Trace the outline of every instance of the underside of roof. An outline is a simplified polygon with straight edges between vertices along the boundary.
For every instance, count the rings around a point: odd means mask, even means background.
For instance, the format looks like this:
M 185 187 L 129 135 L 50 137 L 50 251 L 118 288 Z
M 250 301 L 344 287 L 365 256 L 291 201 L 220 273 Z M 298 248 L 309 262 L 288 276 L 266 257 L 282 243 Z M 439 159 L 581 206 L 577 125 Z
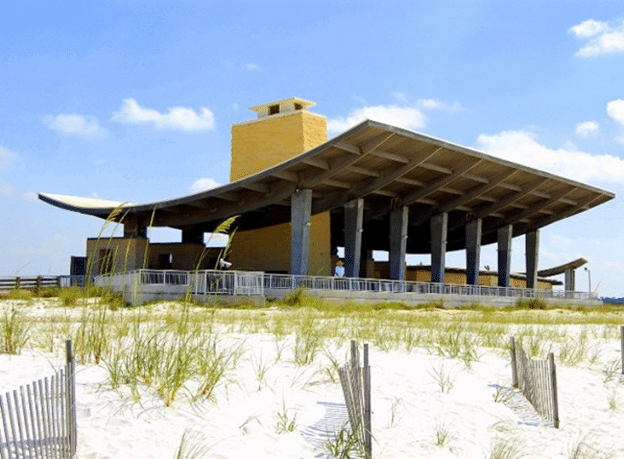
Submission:
M 483 219 L 482 245 L 497 241 L 497 229 L 513 224 L 513 236 L 524 234 L 614 199 L 613 193 L 542 171 L 513 163 L 418 133 L 377 122 L 367 120 L 342 134 L 294 158 L 241 180 L 217 188 L 171 200 L 139 205 L 41 193 L 39 199 L 58 207 L 106 219 L 119 206 L 123 206 L 117 218 L 123 215 L 124 223 L 183 229 L 191 227 L 209 232 L 229 216 L 240 215 L 236 224 L 240 230 L 270 226 L 291 221 L 290 197 L 296 189 L 312 189 L 312 214 L 331 211 L 332 245 L 343 246 L 343 205 L 358 197 L 364 199 L 364 220 L 363 245 L 372 250 L 388 250 L 389 214 L 396 207 L 409 206 L 408 253 L 430 253 L 430 218 L 441 213 L 448 213 L 447 250 L 465 249 L 465 225 L 476 219 Z

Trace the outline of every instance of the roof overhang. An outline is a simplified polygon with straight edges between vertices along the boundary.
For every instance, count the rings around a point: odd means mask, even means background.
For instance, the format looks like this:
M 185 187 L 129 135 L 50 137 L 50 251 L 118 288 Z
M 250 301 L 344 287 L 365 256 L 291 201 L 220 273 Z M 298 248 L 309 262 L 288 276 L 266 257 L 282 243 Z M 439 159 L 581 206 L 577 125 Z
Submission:
M 123 206 L 123 218 L 145 224 L 182 229 L 191 225 L 209 232 L 226 218 L 239 214 L 239 230 L 270 226 L 290 221 L 290 197 L 296 189 L 312 189 L 314 214 L 330 211 L 339 218 L 332 219 L 332 226 L 340 227 L 340 217 L 344 204 L 356 198 L 364 199 L 364 235 L 366 246 L 375 249 L 387 249 L 388 215 L 395 208 L 405 206 L 409 207 L 408 253 L 430 253 L 430 218 L 444 212 L 449 214 L 448 250 L 465 248 L 465 225 L 476 218 L 483 221 L 482 244 L 495 242 L 497 228 L 513 224 L 513 236 L 524 234 L 597 206 L 614 198 L 613 193 L 569 179 L 497 158 L 474 150 L 401 128 L 373 121 L 367 120 L 319 146 L 273 167 L 227 185 L 174 199 L 143 204 L 132 204 L 40 193 L 40 199 L 58 207 L 106 219 L 119 206 Z M 340 231 L 332 231 L 333 244 L 341 246 Z

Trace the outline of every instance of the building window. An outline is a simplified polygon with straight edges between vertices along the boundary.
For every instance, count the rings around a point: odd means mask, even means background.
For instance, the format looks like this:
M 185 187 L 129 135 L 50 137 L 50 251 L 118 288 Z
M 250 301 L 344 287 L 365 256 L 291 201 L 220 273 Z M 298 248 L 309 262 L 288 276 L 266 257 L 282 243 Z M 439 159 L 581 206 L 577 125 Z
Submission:
M 269 115 L 274 115 L 279 113 L 279 104 L 275 104 L 277 105 L 273 105 L 269 106 Z
M 299 110 L 303 109 L 303 108 L 302 104 L 296 103 L 294 104 L 294 108 L 295 110 Z

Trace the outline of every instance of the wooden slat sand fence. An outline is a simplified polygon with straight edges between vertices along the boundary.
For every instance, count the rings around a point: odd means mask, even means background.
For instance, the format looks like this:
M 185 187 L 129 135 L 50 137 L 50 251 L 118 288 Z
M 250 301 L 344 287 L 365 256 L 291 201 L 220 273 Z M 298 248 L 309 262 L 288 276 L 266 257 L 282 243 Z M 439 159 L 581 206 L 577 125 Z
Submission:
M 352 431 L 358 434 L 361 446 L 366 458 L 372 458 L 371 417 L 371 384 L 370 369 L 368 357 L 368 344 L 364 344 L 363 351 L 363 365 L 360 367 L 360 360 L 359 351 L 356 345 L 355 341 L 351 341 L 349 358 L 346 364 L 339 368 L 339 375 L 351 426 Z
M 74 457 L 77 449 L 77 437 L 75 391 L 75 364 L 71 343 L 69 339 L 66 343 L 67 363 L 53 375 L 34 382 L 0 396 L 1 423 L 0 428 L 0 459 L 69 459 Z
M 556 369 L 553 353 L 549 353 L 548 358 L 544 360 L 533 359 L 527 356 L 521 347 L 516 345 L 514 337 L 510 337 L 510 341 L 512 376 L 512 383 L 513 387 L 519 388 L 538 413 L 543 416 L 552 423 L 555 428 L 559 428 L 559 420 Z

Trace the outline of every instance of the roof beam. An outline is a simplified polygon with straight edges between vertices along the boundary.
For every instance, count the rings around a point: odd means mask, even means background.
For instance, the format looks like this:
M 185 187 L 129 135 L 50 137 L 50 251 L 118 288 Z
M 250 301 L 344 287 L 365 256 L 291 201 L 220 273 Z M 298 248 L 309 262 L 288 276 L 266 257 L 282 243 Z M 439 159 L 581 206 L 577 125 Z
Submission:
M 405 177 L 398 177 L 394 179 L 395 182 L 407 184 L 408 185 L 417 186 L 421 187 L 425 185 L 425 183 L 421 181 Z
M 438 190 L 451 194 L 460 195 L 464 195 L 465 193 L 465 192 L 454 188 L 448 187 L 442 187 Z
M 549 180 L 547 177 L 538 177 L 521 187 L 515 187 L 518 188 L 516 192 L 511 194 L 506 197 L 487 207 L 478 211 L 475 218 L 483 218 L 489 214 L 497 211 L 521 199 Z M 509 188 L 502 183 L 501 184 L 505 188 Z
M 330 179 L 323 180 L 323 184 L 339 188 L 347 189 L 351 189 L 351 184 L 346 182 L 329 178 Z
M 431 170 L 432 170 L 446 174 L 451 174 L 453 173 L 453 169 L 451 169 L 441 166 L 429 163 L 423 162 L 420 166 L 426 169 Z
M 542 219 L 532 221 L 529 225 L 531 231 L 536 230 L 540 228 L 573 215 L 577 213 L 590 208 L 592 203 L 600 198 L 600 194 L 596 195 L 590 195 L 578 201 L 577 205 L 561 211 Z
M 360 149 L 356 146 L 348 143 L 346 142 L 338 142 L 333 145 L 333 146 L 337 148 L 346 152 L 354 154 L 359 156 L 361 153 Z
M 271 173 L 272 176 L 286 180 L 291 182 L 295 182 L 295 183 L 299 182 L 299 175 L 293 172 L 285 170 L 278 170 Z
M 463 195 L 442 205 L 439 208 L 433 209 L 415 220 L 410 222 L 410 225 L 419 225 L 430 219 L 434 214 L 448 212 L 454 209 L 462 207 L 468 202 L 481 196 L 502 183 L 505 180 L 512 176 L 517 170 L 508 170 L 494 176 L 487 184 L 478 185 Z
M 513 215 L 505 220 L 505 225 L 512 224 L 520 220 L 525 220 L 523 219 L 529 218 L 533 215 L 545 209 L 549 206 L 558 201 L 563 197 L 568 194 L 575 190 L 578 187 L 572 187 L 567 189 L 561 190 L 557 193 L 548 197 L 551 198 L 544 201 L 530 206 L 525 210 L 519 214 Z
M 370 152 L 370 153 L 375 156 L 397 162 L 405 164 L 409 164 L 410 163 L 410 159 L 404 156 L 388 152 L 378 150 L 374 150 Z
M 343 169 L 352 165 L 356 162 L 361 159 L 362 155 L 358 153 L 358 155 L 343 156 L 334 161 L 330 162 L 330 169 L 305 178 L 302 182 L 300 188 L 311 188 L 320 183 L 324 183 L 338 173 Z
M 257 182 L 251 182 L 247 183 L 241 183 L 241 187 L 243 188 L 262 193 L 266 193 L 270 192 L 270 187 L 267 185 Z
M 379 135 L 368 141 L 359 146 L 362 154 L 366 154 L 371 153 L 381 146 L 387 141 L 394 136 L 394 133 L 384 133 L 386 134 Z
M 320 158 L 314 157 L 308 157 L 302 160 L 303 164 L 304 163 L 321 169 L 328 170 L 330 169 L 330 165 L 329 162 Z
M 358 174 L 374 177 L 378 177 L 381 175 L 380 172 L 353 165 L 346 168 L 351 172 L 360 173 Z
M 484 177 L 479 176 L 472 174 L 467 173 L 463 175 L 463 177 L 474 181 L 482 183 L 487 184 L 491 181 L 490 180 Z
M 449 184 L 460 177 L 466 172 L 478 165 L 483 160 L 478 159 L 458 168 L 457 168 L 449 175 L 433 182 L 427 185 L 423 188 L 402 198 L 399 205 L 409 205 L 417 201 L 421 198 L 425 197 L 432 193 L 436 190 Z
M 436 154 L 441 148 L 436 148 L 423 157 L 409 161 L 403 166 L 388 170 L 383 171 L 377 179 L 370 180 L 365 183 L 359 183 L 353 187 L 353 192 L 354 196 L 364 196 L 382 188 L 393 181 L 398 180 L 404 175 L 410 172 L 421 165 L 425 161 Z

